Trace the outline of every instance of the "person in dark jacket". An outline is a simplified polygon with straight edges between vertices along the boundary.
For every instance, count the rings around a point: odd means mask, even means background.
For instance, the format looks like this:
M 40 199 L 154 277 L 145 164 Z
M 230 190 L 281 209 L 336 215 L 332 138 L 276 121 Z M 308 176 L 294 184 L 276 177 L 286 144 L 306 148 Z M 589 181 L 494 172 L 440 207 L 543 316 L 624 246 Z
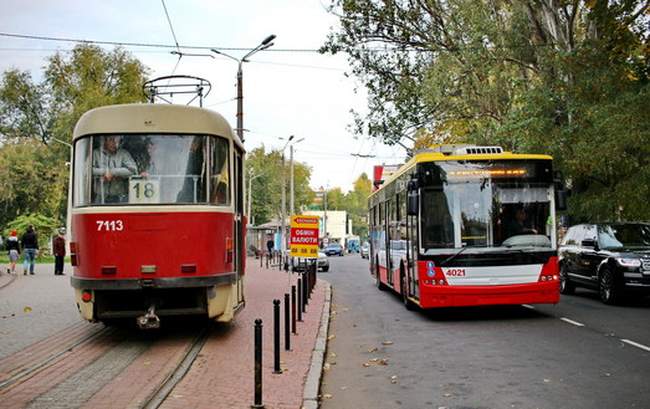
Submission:
M 15 274 L 15 266 L 20 254 L 20 248 L 16 230 L 12 230 L 9 237 L 6 240 L 6 249 L 8 254 L 9 262 L 9 266 L 7 269 L 7 274 Z
M 63 271 L 64 269 L 64 258 L 66 254 L 65 228 L 60 228 L 57 236 L 53 240 L 53 253 L 55 257 L 55 264 L 54 275 L 64 275 Z
M 34 275 L 34 270 L 35 260 L 39 249 L 37 236 L 35 231 L 33 225 L 29 225 L 26 232 L 23 235 L 21 239 L 21 243 L 23 250 L 23 254 L 24 260 L 23 265 L 24 271 L 24 275 L 27 275 L 28 267 L 30 275 Z

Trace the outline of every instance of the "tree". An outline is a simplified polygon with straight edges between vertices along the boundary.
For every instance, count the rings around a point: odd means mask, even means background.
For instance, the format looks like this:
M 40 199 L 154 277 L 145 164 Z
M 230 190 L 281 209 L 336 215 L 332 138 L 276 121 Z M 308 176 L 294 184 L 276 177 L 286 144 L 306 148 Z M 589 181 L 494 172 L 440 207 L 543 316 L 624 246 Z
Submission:
M 282 155 L 280 151 L 273 151 L 267 152 L 264 146 L 254 149 L 248 153 L 246 163 L 247 178 L 253 177 L 252 182 L 252 216 L 256 224 L 261 224 L 274 219 L 280 219 L 281 214 L 282 170 Z M 307 165 L 299 162 L 294 162 L 294 196 L 296 211 L 312 202 L 314 194 L 309 185 L 311 170 Z M 284 170 L 286 175 L 287 213 L 289 213 L 289 198 L 290 164 L 286 160 Z
M 340 16 L 341 29 L 331 34 L 322 51 L 331 52 L 347 51 L 355 74 L 368 89 L 368 116 L 355 118 L 358 132 L 366 132 L 388 143 L 395 143 L 405 138 L 424 144 L 438 140 L 501 145 L 510 150 L 552 153 L 575 193 L 570 200 L 570 213 L 578 219 L 650 218 L 650 206 L 643 197 L 650 182 L 647 162 L 650 118 L 643 110 L 649 93 L 648 0 L 611 1 L 590 1 L 524 0 L 517 2 L 482 2 L 474 0 L 335 0 L 331 10 Z M 608 198 L 612 191 L 626 198 L 625 203 L 614 202 Z
M 346 208 L 352 221 L 352 226 L 353 234 L 357 235 L 363 238 L 368 236 L 368 222 L 367 218 L 368 212 L 368 198 L 372 191 L 372 183 L 366 173 L 362 173 L 355 181 L 353 185 L 353 190 L 347 193 L 346 198 Z
M 34 83 L 29 73 L 14 69 L 4 72 L 0 80 L 0 205 L 4 211 L 0 217 L 0 224 L 13 220 L 18 214 L 38 213 L 65 221 L 68 170 L 66 162 L 70 162 L 68 146 L 53 141 L 71 142 L 74 126 L 82 114 L 93 108 L 105 105 L 143 101 L 144 97 L 141 88 L 148 70 L 127 52 L 119 48 L 109 52 L 93 45 L 79 45 L 68 54 L 57 53 L 49 58 L 44 74 L 44 80 L 38 84 Z

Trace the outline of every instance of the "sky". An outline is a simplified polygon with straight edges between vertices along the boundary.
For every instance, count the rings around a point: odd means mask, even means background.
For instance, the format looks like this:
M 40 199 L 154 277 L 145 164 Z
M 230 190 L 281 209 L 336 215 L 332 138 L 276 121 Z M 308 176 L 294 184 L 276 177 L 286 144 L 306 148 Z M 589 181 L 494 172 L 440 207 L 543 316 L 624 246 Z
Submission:
M 262 145 L 270 149 L 281 149 L 291 134 L 295 141 L 305 138 L 294 146 L 294 159 L 312 167 L 311 185 L 313 189 L 340 187 L 345 191 L 352 189 L 353 182 L 363 171 L 372 177 L 372 165 L 402 163 L 406 153 L 400 146 L 387 146 L 373 138 L 354 136 L 349 127 L 353 121 L 351 110 L 366 112 L 366 94 L 363 85 L 353 77 L 344 75 L 351 70 L 346 54 L 322 55 L 315 52 L 277 50 L 311 50 L 321 48 L 331 30 L 338 25 L 337 17 L 327 12 L 328 0 L 268 0 L 208 1 L 164 0 L 175 36 L 183 51 L 194 52 L 181 46 L 196 46 L 253 48 L 271 33 L 277 36 L 271 49 L 257 53 L 243 67 L 245 146 L 248 151 Z M 0 32 L 8 33 L 107 41 L 149 43 L 174 45 L 175 41 L 161 0 L 114 1 L 84 0 L 37 1 L 33 0 L 0 0 Z M 125 47 L 150 69 L 150 78 L 174 73 L 201 77 L 210 81 L 213 87 L 203 106 L 219 112 L 229 120 L 232 127 L 236 127 L 236 79 L 237 63 L 225 57 L 184 57 L 180 60 L 166 48 Z M 31 71 L 33 78 L 39 81 L 47 57 L 58 51 L 69 51 L 75 43 L 52 41 L 16 39 L 0 36 L 0 71 L 12 68 Z M 247 51 L 225 51 L 236 58 L 241 58 Z M 375 155 L 375 158 L 358 158 L 351 154 Z

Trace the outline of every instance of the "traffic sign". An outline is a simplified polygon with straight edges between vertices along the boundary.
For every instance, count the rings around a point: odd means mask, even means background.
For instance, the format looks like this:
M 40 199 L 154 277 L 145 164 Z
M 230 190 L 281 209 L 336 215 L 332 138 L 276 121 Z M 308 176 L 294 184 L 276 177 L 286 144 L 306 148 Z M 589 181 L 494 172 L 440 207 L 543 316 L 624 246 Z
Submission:
M 292 257 L 311 258 L 318 258 L 318 252 L 319 222 L 319 216 L 307 216 L 300 215 L 291 217 L 290 244 L 290 254 Z

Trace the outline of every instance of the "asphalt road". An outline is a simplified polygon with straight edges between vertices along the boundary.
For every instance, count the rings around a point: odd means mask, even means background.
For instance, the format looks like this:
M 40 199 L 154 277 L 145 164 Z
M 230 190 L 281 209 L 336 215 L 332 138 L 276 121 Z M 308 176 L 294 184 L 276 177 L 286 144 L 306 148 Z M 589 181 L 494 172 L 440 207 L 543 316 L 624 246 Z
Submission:
M 394 294 L 377 290 L 368 271 L 368 261 L 353 255 L 341 258 L 330 257 L 331 271 L 319 275 L 333 284 L 333 309 L 326 369 L 322 387 L 323 409 L 392 408 L 541 408 L 650 408 L 650 300 L 646 299 L 615 307 L 602 305 L 594 293 L 584 290 L 572 296 L 564 296 L 558 305 L 513 306 L 449 309 L 424 312 L 408 312 Z

